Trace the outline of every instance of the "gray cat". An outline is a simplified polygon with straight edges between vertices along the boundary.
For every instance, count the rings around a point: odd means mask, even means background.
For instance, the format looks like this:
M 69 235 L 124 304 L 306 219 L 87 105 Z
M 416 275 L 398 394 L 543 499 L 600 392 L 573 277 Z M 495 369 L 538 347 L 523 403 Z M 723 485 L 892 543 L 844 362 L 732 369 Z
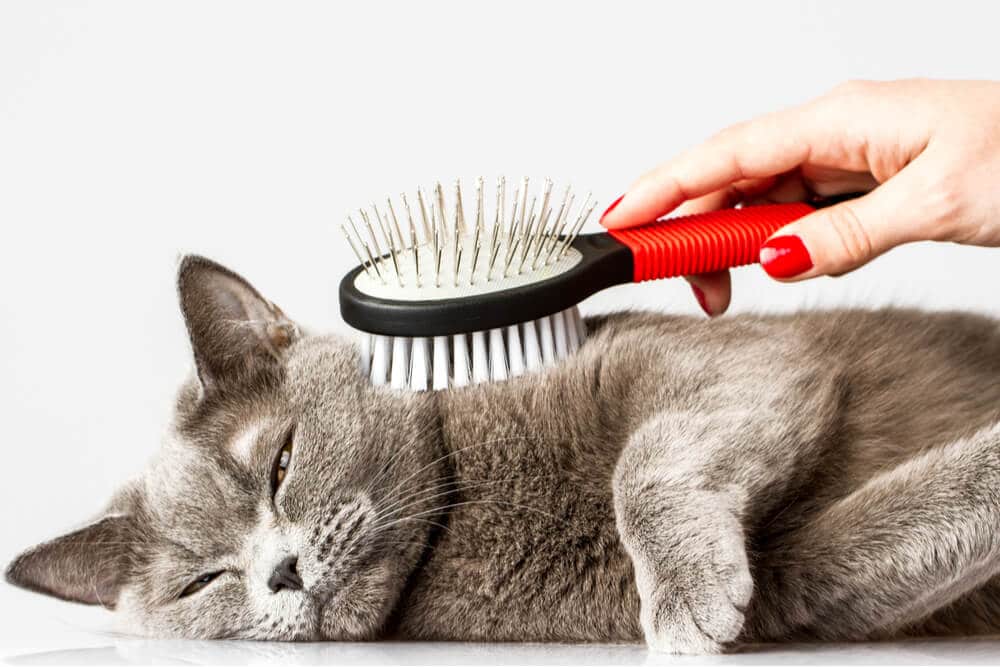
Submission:
M 996 321 L 977 316 L 893 310 L 713 319 L 630 313 L 588 320 L 589 338 L 577 355 L 544 373 L 502 383 L 431 394 L 398 394 L 370 387 L 360 375 L 356 348 L 336 337 L 307 335 L 238 275 L 203 258 L 187 257 L 179 269 L 179 293 L 198 371 L 179 391 L 174 422 L 160 453 L 143 476 L 123 487 L 94 523 L 23 553 L 6 571 L 11 583 L 66 599 L 116 608 L 132 630 L 153 636 L 293 640 L 394 638 L 493 641 L 646 641 L 654 650 L 713 653 L 746 641 L 845 639 L 995 632 L 1000 628 L 1000 336 Z

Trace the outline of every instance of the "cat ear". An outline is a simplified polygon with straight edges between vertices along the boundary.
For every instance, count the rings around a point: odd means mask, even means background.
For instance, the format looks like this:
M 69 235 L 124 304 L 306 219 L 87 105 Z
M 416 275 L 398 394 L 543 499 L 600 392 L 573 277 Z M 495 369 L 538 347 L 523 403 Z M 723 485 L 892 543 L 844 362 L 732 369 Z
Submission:
M 192 345 L 198 376 L 204 390 L 210 392 L 223 387 L 240 385 L 265 372 L 277 369 L 285 349 L 301 336 L 299 328 L 275 305 L 263 297 L 242 277 L 222 266 L 205 258 L 191 255 L 183 258 L 178 272 L 178 288 L 180 303 Z
M 61 599 L 89 604 L 99 604 L 109 609 L 115 606 L 122 588 L 127 581 L 131 559 L 135 549 L 136 537 L 131 517 L 123 515 L 113 515 L 101 519 L 95 523 L 39 545 L 21 554 L 8 566 L 5 579 L 10 583 L 29 590 L 50 595 Z

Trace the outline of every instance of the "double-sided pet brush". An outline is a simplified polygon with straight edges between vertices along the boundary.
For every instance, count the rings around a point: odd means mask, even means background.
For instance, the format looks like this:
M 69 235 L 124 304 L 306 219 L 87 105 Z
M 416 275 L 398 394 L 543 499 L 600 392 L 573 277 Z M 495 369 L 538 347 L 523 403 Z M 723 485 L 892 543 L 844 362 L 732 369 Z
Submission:
M 638 228 L 580 235 L 596 204 L 589 195 L 579 205 L 569 188 L 553 199 L 551 181 L 546 180 L 540 193 L 530 194 L 529 179 L 522 179 L 508 205 L 505 179 L 499 178 L 492 212 L 487 212 L 482 178 L 478 180 L 471 215 L 465 213 L 460 185 L 456 182 L 453 200 L 447 203 L 439 183 L 430 198 L 418 189 L 414 202 L 401 195 L 397 206 L 388 198 L 384 209 L 359 210 L 357 219 L 350 216 L 341 229 L 361 264 L 346 275 L 340 285 L 341 315 L 349 325 L 371 335 L 362 338 L 362 369 L 374 384 L 418 391 L 502 380 L 547 367 L 575 351 L 587 335 L 576 304 L 602 289 L 619 284 L 711 272 L 756 262 L 761 244 L 776 230 L 814 210 L 806 203 L 763 205 L 662 220 Z

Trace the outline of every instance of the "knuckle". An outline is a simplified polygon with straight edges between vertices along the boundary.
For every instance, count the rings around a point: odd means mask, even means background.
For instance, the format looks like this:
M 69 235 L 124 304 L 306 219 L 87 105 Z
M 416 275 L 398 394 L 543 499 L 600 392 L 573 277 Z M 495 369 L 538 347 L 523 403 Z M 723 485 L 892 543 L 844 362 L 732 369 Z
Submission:
M 924 189 L 924 203 L 923 207 L 930 227 L 932 240 L 951 240 L 961 233 L 959 229 L 964 218 L 967 198 L 965 194 L 962 179 L 950 176 Z
M 730 145 L 740 139 L 745 133 L 750 124 L 750 121 L 742 121 L 724 128 L 716 133 L 712 138 L 712 141 L 724 145 Z
M 939 218 L 944 219 L 952 218 L 961 214 L 966 199 L 964 190 L 965 186 L 964 179 L 952 175 L 940 180 L 938 186 L 930 189 L 933 210 Z
M 849 269 L 862 263 L 871 257 L 874 247 L 871 237 L 867 229 L 858 216 L 854 207 L 849 204 L 842 204 L 831 208 L 828 212 L 828 222 L 835 233 L 842 250 L 840 255 L 843 259 L 831 268 L 835 271 Z

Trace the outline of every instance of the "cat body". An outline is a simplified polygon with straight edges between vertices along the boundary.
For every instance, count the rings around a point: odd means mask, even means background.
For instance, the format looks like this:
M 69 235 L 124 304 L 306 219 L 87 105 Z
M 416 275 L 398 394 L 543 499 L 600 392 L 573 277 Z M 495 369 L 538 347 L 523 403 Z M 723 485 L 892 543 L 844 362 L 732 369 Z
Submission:
M 198 373 L 179 393 L 175 420 L 161 453 L 142 477 L 124 487 L 97 521 L 23 554 L 8 569 L 9 581 L 71 600 L 114 606 L 140 632 L 161 636 L 279 639 L 433 639 L 499 641 L 641 641 L 666 652 L 715 652 L 740 641 L 877 638 L 904 635 L 994 633 L 1000 626 L 1000 543 L 1000 329 L 988 317 L 895 310 L 728 317 L 712 320 L 629 312 L 588 320 L 588 340 L 574 356 L 540 374 L 440 393 L 395 393 L 367 386 L 353 346 L 334 336 L 308 336 L 237 275 L 201 258 L 187 258 L 180 268 L 179 291 Z
M 975 316 L 904 311 L 842 311 L 771 317 L 734 317 L 708 322 L 693 318 L 631 313 L 589 320 L 589 341 L 575 357 L 545 375 L 440 395 L 443 435 L 459 480 L 502 480 L 456 494 L 457 506 L 402 610 L 401 632 L 407 637 L 500 640 L 618 640 L 642 638 L 633 568 L 617 532 L 629 528 L 615 522 L 615 491 L 626 484 L 675 485 L 679 507 L 658 500 L 654 488 L 641 491 L 635 511 L 663 518 L 652 530 L 696 551 L 698 559 L 713 560 L 714 538 L 697 534 L 719 512 L 738 512 L 740 541 L 758 584 L 738 636 L 759 641 L 887 636 L 920 629 L 909 627 L 923 619 L 943 629 L 955 609 L 936 617 L 929 613 L 950 600 L 946 595 L 902 618 L 854 620 L 854 604 L 872 604 L 880 595 L 860 570 L 843 579 L 841 568 L 863 568 L 879 554 L 860 549 L 839 563 L 825 560 L 854 530 L 876 542 L 897 539 L 889 558 L 917 560 L 939 550 L 938 540 L 965 540 L 963 535 L 930 534 L 908 554 L 904 527 L 919 511 L 947 513 L 948 507 L 934 507 L 937 491 L 920 487 L 927 479 L 909 479 L 922 507 L 891 508 L 904 514 L 848 515 L 849 525 L 825 525 L 831 510 L 902 464 L 994 425 L 1000 415 L 1000 339 L 995 322 Z M 818 537 L 792 553 L 789 535 L 809 530 Z M 651 452 L 635 447 L 635 433 L 652 430 Z M 826 586 L 828 599 L 797 598 L 795 594 Z M 1000 616 L 992 607 L 977 629 L 985 632 Z M 714 650 L 717 637 L 703 643 L 695 634 L 697 650 Z M 700 446 L 705 437 L 721 439 L 720 450 Z M 751 499 L 743 495 L 757 483 L 762 491 Z M 708 611 L 702 622 L 707 626 L 720 617 Z M 839 605 L 837 597 L 848 594 L 853 602 Z M 711 426 L 722 423 L 723 433 L 713 435 Z M 925 579 L 910 594 L 924 593 Z M 794 570 L 803 581 L 785 580 Z M 884 521 L 878 535 L 865 534 Z M 938 562 L 949 573 L 955 562 Z

